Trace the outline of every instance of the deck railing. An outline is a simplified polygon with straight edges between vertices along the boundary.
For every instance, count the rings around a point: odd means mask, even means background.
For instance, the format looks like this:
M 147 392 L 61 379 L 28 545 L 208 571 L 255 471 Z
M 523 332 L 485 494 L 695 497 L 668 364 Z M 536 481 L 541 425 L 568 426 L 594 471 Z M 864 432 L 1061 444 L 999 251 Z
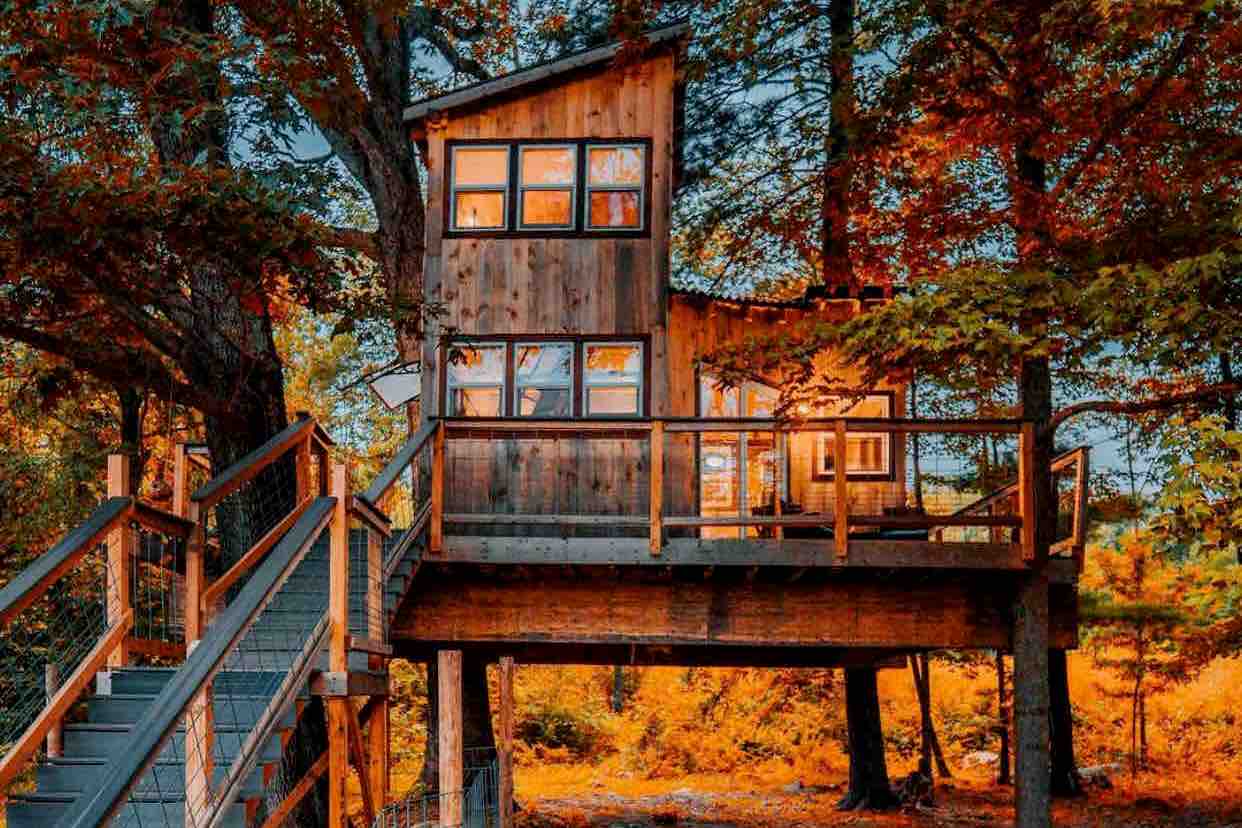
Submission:
M 444 548 L 445 537 L 598 538 L 646 538 L 651 556 L 659 557 L 671 538 L 817 539 L 832 547 L 838 560 L 847 560 L 851 541 L 866 540 L 1005 545 L 1020 549 L 1024 559 L 1035 557 L 1032 425 L 1016 420 L 813 419 L 809 420 L 671 418 L 588 420 L 441 418 L 426 426 L 405 456 L 430 458 L 424 513 L 429 523 L 429 550 L 434 556 Z M 1084 522 L 1086 449 L 1073 452 L 1077 486 L 1071 518 L 1080 549 Z M 985 501 L 1003 489 L 1006 508 L 978 508 Z

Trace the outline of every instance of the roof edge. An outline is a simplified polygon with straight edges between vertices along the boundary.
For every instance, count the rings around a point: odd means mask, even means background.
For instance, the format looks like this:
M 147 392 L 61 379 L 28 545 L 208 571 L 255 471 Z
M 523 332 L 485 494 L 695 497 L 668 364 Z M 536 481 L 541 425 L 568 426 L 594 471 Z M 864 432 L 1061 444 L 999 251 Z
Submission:
M 515 91 L 559 75 L 593 66 L 613 59 L 621 49 L 625 41 L 614 41 L 605 45 L 582 51 L 481 82 L 450 92 L 417 101 L 406 107 L 403 113 L 403 123 L 407 125 L 423 120 L 429 116 L 474 103 L 492 96 Z M 662 27 L 645 31 L 643 36 L 648 46 L 679 40 L 690 36 L 691 28 L 687 21 L 681 21 Z

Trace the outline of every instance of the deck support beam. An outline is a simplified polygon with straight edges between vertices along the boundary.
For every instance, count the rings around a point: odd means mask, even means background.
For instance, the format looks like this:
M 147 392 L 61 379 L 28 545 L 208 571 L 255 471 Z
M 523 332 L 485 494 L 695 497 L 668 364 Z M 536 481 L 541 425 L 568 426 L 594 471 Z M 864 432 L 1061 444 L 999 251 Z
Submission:
M 499 715 L 500 733 L 498 759 L 499 769 L 498 813 L 499 817 L 499 828 L 513 828 L 514 791 L 513 776 L 514 702 L 514 660 L 512 656 L 502 656 L 499 660 Z
M 455 828 L 462 823 L 464 776 L 463 771 L 463 654 L 461 650 L 440 650 L 437 655 L 438 683 L 438 740 L 440 815 L 440 824 L 446 828 Z

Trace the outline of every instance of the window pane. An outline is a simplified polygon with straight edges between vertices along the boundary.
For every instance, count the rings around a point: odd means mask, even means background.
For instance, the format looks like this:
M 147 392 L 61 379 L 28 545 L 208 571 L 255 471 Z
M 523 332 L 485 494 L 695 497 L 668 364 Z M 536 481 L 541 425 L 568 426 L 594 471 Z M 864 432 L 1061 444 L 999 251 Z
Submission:
M 499 386 L 490 388 L 458 388 L 449 390 L 449 416 L 463 416 L 496 417 L 501 416 L 501 392 Z
M 454 151 L 454 176 L 456 185 L 495 185 L 504 186 L 508 180 L 508 166 L 509 150 L 505 148 L 472 148 L 456 147 Z
M 884 473 L 888 472 L 887 453 L 887 436 L 880 434 L 862 434 L 855 436 L 849 436 L 846 441 L 847 473 Z
M 525 345 L 518 348 L 516 358 L 516 374 L 517 382 L 524 385 L 569 386 L 572 374 L 573 347 L 569 342 L 544 345 Z
M 587 414 L 594 415 L 639 415 L 639 389 L 635 387 L 622 387 L 618 388 L 588 388 L 587 403 Z
M 639 209 L 639 194 L 635 191 L 598 191 L 590 193 L 590 217 L 589 222 L 592 227 L 631 227 L 636 228 L 640 226 Z
M 504 380 L 504 353 L 505 349 L 503 345 L 473 347 L 465 345 L 453 345 L 449 353 L 448 364 L 448 384 L 453 385 L 476 384 L 481 385 L 502 384 Z
M 575 169 L 573 152 L 570 148 L 559 147 L 555 148 L 523 148 L 521 152 L 522 170 L 522 185 L 573 184 Z
M 700 378 L 700 408 L 703 417 L 738 417 L 738 389 L 734 388 L 721 389 L 716 386 L 716 377 L 704 376 Z
M 746 417 L 773 417 L 776 409 L 779 397 L 777 389 L 767 386 L 753 383 L 749 383 L 744 386 L 744 411 Z
M 518 402 L 518 413 L 522 416 L 567 418 L 571 416 L 571 395 L 568 388 L 549 389 L 541 388 L 525 388 L 520 391 Z
M 643 149 L 638 147 L 594 147 L 589 150 L 589 183 L 593 185 L 630 185 L 641 186 L 643 178 Z
M 636 345 L 590 345 L 586 347 L 586 364 L 585 379 L 588 384 L 615 383 L 632 383 L 637 385 L 641 378 L 641 348 Z
M 501 228 L 505 227 L 504 202 L 504 194 L 500 192 L 468 192 L 457 192 L 454 226 L 460 228 Z
M 567 226 L 572 224 L 572 196 L 569 190 L 529 190 L 522 193 L 522 225 L 552 225 Z

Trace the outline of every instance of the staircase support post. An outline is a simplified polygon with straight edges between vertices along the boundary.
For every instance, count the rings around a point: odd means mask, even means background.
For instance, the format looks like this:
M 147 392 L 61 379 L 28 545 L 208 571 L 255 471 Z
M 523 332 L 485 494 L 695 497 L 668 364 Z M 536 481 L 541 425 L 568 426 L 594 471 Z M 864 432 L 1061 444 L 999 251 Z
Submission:
M 461 650 L 444 650 L 438 652 L 438 724 L 440 824 L 444 828 L 456 828 L 462 824 L 464 788 L 463 759 L 463 691 L 462 674 L 463 654 Z
M 121 521 L 115 530 L 109 534 L 107 542 L 108 566 L 108 585 L 107 618 L 110 627 L 119 622 L 132 607 L 130 569 L 134 562 L 137 536 L 129 521 Z M 113 454 L 108 457 L 108 471 L 107 488 L 109 497 L 129 497 L 135 493 L 131 475 L 131 456 L 120 454 Z M 128 639 L 124 639 L 108 658 L 109 669 L 127 666 L 129 659 Z
M 389 705 L 387 697 L 374 697 L 373 702 L 376 708 L 372 714 L 368 730 L 368 768 L 358 770 L 369 775 L 370 789 L 375 800 L 377 809 L 387 804 L 389 792 Z M 368 635 L 372 642 L 388 644 L 386 616 L 384 605 L 383 546 L 380 534 L 372 527 L 367 528 L 368 551 L 368 582 L 367 599 Z M 388 660 L 381 655 L 370 655 L 368 667 L 372 670 L 387 674 Z
M 348 470 L 345 464 L 333 464 L 331 471 L 331 496 L 336 499 L 330 531 L 330 553 L 329 614 L 331 628 L 329 654 L 329 670 L 345 674 L 348 670 L 347 642 L 349 615 L 349 512 Z M 347 825 L 346 786 L 349 764 L 348 720 L 350 712 L 345 708 L 351 703 L 348 695 L 335 695 L 326 699 L 329 765 L 329 803 L 328 828 L 343 828 Z
M 499 828 L 513 828 L 513 811 L 514 801 L 513 772 L 514 702 L 514 660 L 512 656 L 502 656 L 499 661 L 499 713 L 500 733 L 498 803 Z

